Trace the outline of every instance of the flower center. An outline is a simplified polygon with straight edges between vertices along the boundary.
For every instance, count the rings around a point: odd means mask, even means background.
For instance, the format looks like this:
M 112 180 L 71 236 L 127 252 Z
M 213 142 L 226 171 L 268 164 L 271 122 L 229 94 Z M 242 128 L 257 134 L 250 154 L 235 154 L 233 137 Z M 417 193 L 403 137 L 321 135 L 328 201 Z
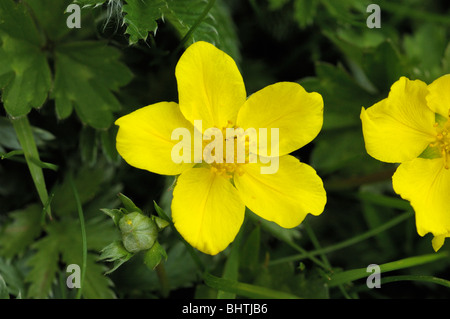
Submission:
M 436 129 L 436 140 L 429 145 L 432 147 L 436 147 L 440 154 L 444 160 L 444 165 L 445 169 L 449 169 L 450 165 L 449 161 L 450 159 L 450 109 L 449 111 L 449 115 L 446 122 L 442 125 L 437 122 L 433 125 Z
M 243 129 L 236 126 L 229 120 L 227 127 L 209 129 L 205 131 L 203 139 L 203 161 L 210 165 L 211 170 L 217 174 L 227 178 L 231 178 L 236 173 L 242 176 L 243 172 L 242 166 L 252 161 L 252 154 L 256 154 L 256 131 L 249 130 L 245 131 Z

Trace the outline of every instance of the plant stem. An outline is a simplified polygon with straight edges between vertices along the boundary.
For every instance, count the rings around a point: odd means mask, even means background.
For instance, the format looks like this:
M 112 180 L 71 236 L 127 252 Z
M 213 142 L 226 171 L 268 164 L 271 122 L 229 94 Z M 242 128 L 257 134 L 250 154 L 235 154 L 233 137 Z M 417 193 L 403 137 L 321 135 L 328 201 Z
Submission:
M 81 203 L 77 189 L 74 182 L 71 174 L 69 174 L 69 180 L 75 199 L 79 217 L 81 230 L 82 242 L 82 260 L 81 277 L 81 281 L 79 290 L 78 290 L 76 298 L 79 299 L 81 298 L 82 289 L 86 272 L 87 262 L 87 239 L 83 212 Z
M 448 258 L 448 252 L 443 252 L 441 253 L 436 253 L 419 256 L 411 257 L 387 263 L 380 265 L 380 272 L 386 272 L 408 268 L 420 265 L 438 260 L 444 258 Z M 330 277 L 330 281 L 328 283 L 329 287 L 334 287 L 344 283 L 350 282 L 359 279 L 369 276 L 366 268 L 360 268 L 358 269 L 354 269 L 335 274 Z
M 167 276 L 164 265 L 161 261 L 155 268 L 160 285 L 161 290 L 161 294 L 163 298 L 167 298 L 169 294 L 170 290 L 169 282 Z
M 48 194 L 46 186 L 42 167 L 36 163 L 40 163 L 39 153 L 35 142 L 30 123 L 29 122 L 27 116 L 23 116 L 11 120 L 20 144 L 22 148 L 30 173 L 35 186 L 42 204 L 46 207 L 46 211 L 51 218 L 51 210 L 48 204 Z
M 376 228 L 370 230 L 364 233 L 341 242 L 324 248 L 313 251 L 278 259 L 271 262 L 271 265 L 286 262 L 308 258 L 312 258 L 312 257 L 317 255 L 329 253 L 352 245 L 376 235 L 379 233 L 396 225 L 413 215 L 413 211 L 408 211 L 385 223 Z

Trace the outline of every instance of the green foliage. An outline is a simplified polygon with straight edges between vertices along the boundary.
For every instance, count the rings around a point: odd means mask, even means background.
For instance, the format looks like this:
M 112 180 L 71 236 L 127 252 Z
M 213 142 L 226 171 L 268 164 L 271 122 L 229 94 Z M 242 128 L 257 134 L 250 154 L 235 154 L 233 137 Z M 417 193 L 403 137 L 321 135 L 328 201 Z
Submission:
M 0 298 L 78 298 L 150 298 L 182 297 L 211 298 L 448 298 L 448 243 L 437 253 L 432 252 L 430 236 L 418 237 L 411 206 L 393 193 L 391 179 L 396 165 L 382 163 L 371 158 L 365 150 L 359 117 L 361 110 L 386 97 L 392 84 L 401 76 L 430 82 L 444 74 L 450 73 L 449 8 L 444 2 L 410 1 L 378 1 L 382 11 L 381 29 L 368 29 L 366 23 L 368 1 L 352 0 L 333 1 L 319 0 L 60 0 L 1 0 L 0 10 Z M 183 240 L 172 223 L 170 208 L 174 180 L 132 168 L 121 159 L 116 149 L 115 119 L 140 107 L 160 101 L 177 101 L 177 91 L 173 71 L 180 53 L 192 43 L 201 40 L 211 42 L 234 58 L 242 71 L 248 94 L 274 82 L 297 81 L 308 91 L 318 91 L 324 98 L 324 122 L 322 130 L 314 142 L 294 155 L 314 167 L 324 181 L 328 199 L 325 212 L 319 216 L 310 216 L 298 227 L 287 230 L 248 211 L 242 228 L 231 246 L 215 257 L 201 254 Z M 66 287 L 67 268 L 71 264 L 81 265 L 84 274 L 82 290 Z M 382 270 L 382 289 L 370 289 L 366 286 L 367 264 L 378 263 Z M 81 29 L 67 28 L 67 6 L 73 3 L 81 5 Z M 420 156 L 430 158 L 436 155 L 430 147 Z
M 17 4 L 10 0 L 2 2 L 0 6 L 0 15 L 2 19 L 0 22 L 0 59 L 2 62 L 0 69 L 0 87 L 3 88 L 2 100 L 5 108 L 11 116 L 16 117 L 26 115 L 33 107 L 38 108 L 42 106 L 46 99 L 51 86 L 51 71 L 45 53 L 40 48 L 45 44 L 45 39 L 40 35 L 38 30 L 27 10 L 23 4 Z M 21 28 L 15 28 L 16 24 L 20 24 Z
M 122 86 L 128 83 L 131 77 L 128 68 L 118 61 L 119 52 L 114 49 L 97 42 L 84 41 L 82 42 L 73 42 L 61 45 L 55 51 L 55 82 L 52 97 L 55 101 L 56 112 L 59 119 L 65 119 L 71 114 L 74 107 L 82 123 L 100 129 L 107 129 L 112 123 L 114 118 L 112 113 L 120 110 L 120 104 L 111 91 L 116 91 Z
M 108 1 L 109 11 L 115 2 L 123 3 L 116 8 L 123 17 L 123 21 L 126 25 L 125 33 L 129 35 L 128 39 L 130 44 L 136 44 L 141 40 L 147 40 L 150 32 L 152 38 L 156 36 L 159 25 L 164 22 L 169 24 L 173 27 L 180 39 L 182 39 L 182 44 L 187 47 L 194 42 L 203 40 L 214 44 L 232 56 L 237 60 L 240 60 L 240 54 L 238 45 L 237 36 L 228 8 L 219 0 L 129 0 L 127 1 Z M 74 1 L 83 5 L 90 6 L 107 2 L 105 1 L 90 0 L 86 1 Z
M 148 216 L 144 215 L 141 209 L 128 197 L 121 193 L 118 196 L 124 207 L 120 209 L 101 209 L 104 213 L 111 217 L 114 223 L 121 233 L 121 240 L 112 242 L 107 246 L 102 249 L 102 253 L 99 259 L 109 262 L 114 262 L 113 268 L 106 273 L 111 273 L 135 255 L 141 251 L 145 252 L 144 263 L 151 269 L 155 269 L 161 262 L 163 257 L 167 258 L 166 252 L 157 240 L 159 232 L 170 224 L 157 216 Z
M 49 96 L 55 100 L 56 113 L 59 119 L 68 118 L 74 107 L 82 122 L 97 128 L 108 128 L 113 122 L 112 112 L 120 110 L 120 104 L 112 92 L 130 81 L 131 75 L 127 67 L 118 61 L 119 52 L 103 43 L 87 41 L 80 39 L 68 40 L 66 21 L 63 13 L 70 1 L 61 1 L 56 6 L 45 0 L 31 1 L 29 7 L 24 3 L 15 3 L 11 0 L 5 0 L 0 7 L 0 16 L 5 17 L 0 23 L 0 57 L 3 62 L 0 71 L 0 86 L 3 90 L 2 98 L 6 111 L 13 117 L 20 117 L 28 114 L 32 108 L 41 108 Z M 16 28 L 15 24 L 20 24 L 22 28 Z M 39 28 L 44 30 L 43 34 L 39 32 Z M 54 70 L 52 75 L 50 61 Z

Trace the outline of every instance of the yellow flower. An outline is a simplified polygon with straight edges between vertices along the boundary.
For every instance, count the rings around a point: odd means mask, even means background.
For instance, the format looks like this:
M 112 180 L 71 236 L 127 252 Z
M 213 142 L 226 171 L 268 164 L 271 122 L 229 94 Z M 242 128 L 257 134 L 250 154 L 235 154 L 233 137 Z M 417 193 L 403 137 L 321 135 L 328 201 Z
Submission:
M 439 250 L 444 243 L 445 238 L 450 236 L 450 137 L 450 73 L 437 79 L 429 85 L 419 80 L 412 81 L 403 77 L 393 84 L 387 98 L 382 100 L 366 110 L 362 108 L 361 117 L 366 149 L 371 156 L 381 161 L 393 163 L 401 163 L 392 178 L 394 191 L 404 199 L 410 202 L 415 211 L 417 232 L 421 237 L 430 232 L 434 236 L 432 244 L 435 251 Z
M 137 168 L 164 175 L 179 175 L 173 193 L 171 212 L 175 227 L 188 243 L 205 253 L 213 255 L 225 249 L 235 238 L 243 222 L 246 206 L 256 214 L 285 228 L 291 228 L 300 224 L 309 212 L 314 215 L 322 214 L 326 201 L 326 196 L 322 181 L 313 168 L 301 162 L 289 154 L 313 140 L 321 130 L 323 119 L 323 101 L 319 93 L 307 93 L 298 83 L 280 82 L 266 87 L 247 98 L 245 87 L 241 74 L 232 58 L 211 44 L 199 41 L 193 44 L 185 51 L 178 62 L 175 72 L 178 87 L 179 103 L 162 102 L 144 107 L 118 119 L 117 149 L 126 162 Z M 212 135 L 205 132 L 213 127 L 221 134 L 231 128 L 256 129 L 258 161 L 250 161 L 255 141 L 249 141 L 248 137 L 244 136 L 245 152 L 244 161 L 224 161 L 229 157 L 217 155 L 222 151 L 219 146 L 211 153 L 206 152 Z M 279 140 L 271 140 L 273 148 L 264 143 L 259 128 L 277 129 Z M 179 140 L 175 133 L 180 128 L 193 136 L 194 140 Z M 196 135 L 203 135 L 200 158 L 195 152 Z M 275 173 L 262 174 L 260 169 L 267 168 L 275 162 L 279 165 Z M 179 154 L 181 148 L 185 161 L 174 160 L 173 153 Z M 267 153 L 269 149 L 278 151 L 279 157 Z

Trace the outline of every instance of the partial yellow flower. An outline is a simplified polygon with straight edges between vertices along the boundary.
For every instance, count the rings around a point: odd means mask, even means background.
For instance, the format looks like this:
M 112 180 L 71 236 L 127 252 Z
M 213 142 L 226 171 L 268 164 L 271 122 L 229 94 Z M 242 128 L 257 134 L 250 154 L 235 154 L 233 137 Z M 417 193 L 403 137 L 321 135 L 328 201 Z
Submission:
M 429 85 L 419 80 L 412 81 L 403 77 L 393 84 L 389 96 L 366 110 L 362 108 L 361 117 L 364 138 L 367 152 L 373 157 L 381 161 L 393 163 L 401 163 L 393 176 L 393 190 L 404 199 L 410 201 L 416 215 L 416 227 L 419 235 L 423 236 L 430 232 L 434 236 L 432 244 L 435 251 L 439 250 L 444 243 L 445 238 L 450 236 L 450 134 L 450 73 L 437 79 Z
M 176 67 L 175 73 L 178 86 L 179 103 L 162 102 L 144 107 L 118 119 L 117 150 L 127 163 L 135 167 L 164 175 L 179 175 L 174 189 L 171 210 L 174 225 L 187 242 L 204 253 L 214 255 L 225 249 L 234 239 L 243 223 L 246 206 L 256 214 L 283 227 L 290 228 L 299 225 L 308 214 L 318 215 L 323 212 L 326 201 L 326 195 L 322 181 L 313 168 L 288 154 L 312 141 L 321 130 L 323 119 L 323 100 L 319 93 L 307 93 L 298 83 L 284 82 L 271 85 L 247 97 L 243 79 L 233 59 L 211 44 L 201 41 L 193 44 L 183 53 Z M 255 129 L 257 145 L 242 134 L 237 134 L 231 145 L 236 149 L 239 139 L 245 144 L 245 153 L 240 161 L 235 154 L 230 156 L 226 145 L 230 138 L 225 138 L 228 129 L 243 130 Z M 221 144 L 211 152 L 209 143 L 216 142 L 217 135 L 222 137 Z M 197 136 L 201 136 L 200 154 L 196 153 Z M 176 132 L 195 137 L 187 140 L 180 138 Z M 261 136 L 260 128 L 267 129 L 271 136 Z M 175 160 L 173 155 L 182 154 L 183 161 Z M 272 129 L 276 129 L 279 139 L 273 139 Z M 271 173 L 263 174 L 264 169 L 274 169 Z M 252 161 L 253 156 L 258 156 L 258 160 Z M 278 154 L 271 153 L 275 149 Z M 261 143 L 267 140 L 271 143 Z

